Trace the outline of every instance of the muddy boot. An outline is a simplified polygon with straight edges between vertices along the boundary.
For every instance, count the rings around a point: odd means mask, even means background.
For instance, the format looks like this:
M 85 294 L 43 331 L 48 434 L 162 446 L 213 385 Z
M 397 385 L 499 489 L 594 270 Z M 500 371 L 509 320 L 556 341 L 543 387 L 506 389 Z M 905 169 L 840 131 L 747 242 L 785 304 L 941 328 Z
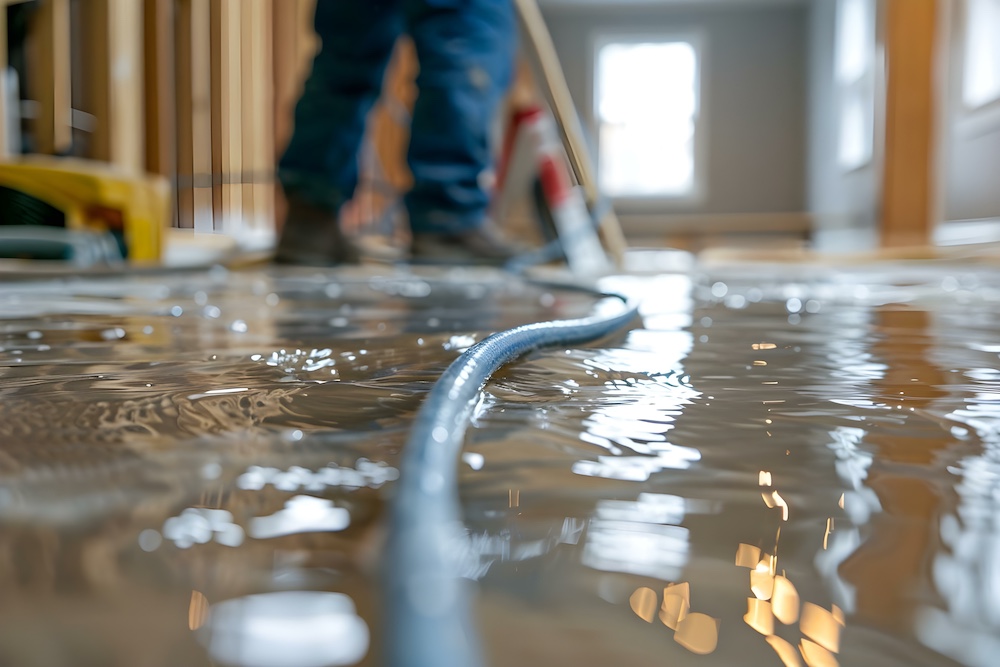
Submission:
M 342 234 L 335 213 L 326 208 L 309 204 L 294 198 L 289 198 L 288 213 L 277 247 L 274 258 L 275 263 L 310 266 L 332 266 L 340 264 L 353 264 L 359 262 L 359 254 L 353 243 Z
M 489 221 L 476 228 L 448 234 L 422 232 L 413 234 L 411 249 L 412 260 L 416 263 L 426 263 L 482 265 L 502 266 L 524 252 L 525 248 L 507 239 L 499 229 Z

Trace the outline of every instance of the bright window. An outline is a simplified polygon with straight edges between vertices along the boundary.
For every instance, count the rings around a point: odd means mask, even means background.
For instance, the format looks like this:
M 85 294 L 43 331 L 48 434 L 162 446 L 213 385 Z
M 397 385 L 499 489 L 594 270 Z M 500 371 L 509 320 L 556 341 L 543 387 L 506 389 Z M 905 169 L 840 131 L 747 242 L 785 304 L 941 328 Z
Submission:
M 965 48 L 965 69 L 963 85 L 963 97 L 967 106 L 974 108 L 984 105 L 1000 98 L 1000 0 L 969 0 L 967 7 L 966 41 Z
M 690 41 L 631 40 L 602 42 L 597 49 L 596 66 L 596 113 L 598 121 L 598 157 L 600 186 L 606 194 L 616 197 L 680 197 L 692 195 L 696 189 L 696 139 L 699 108 L 699 58 L 695 44 Z
M 873 0 L 840 0 L 838 7 L 836 42 L 835 75 L 839 97 L 839 126 L 838 161 L 843 169 L 850 170 L 866 165 L 872 159 L 874 144 L 875 87 L 874 83 L 876 48 L 875 19 L 875 6 Z

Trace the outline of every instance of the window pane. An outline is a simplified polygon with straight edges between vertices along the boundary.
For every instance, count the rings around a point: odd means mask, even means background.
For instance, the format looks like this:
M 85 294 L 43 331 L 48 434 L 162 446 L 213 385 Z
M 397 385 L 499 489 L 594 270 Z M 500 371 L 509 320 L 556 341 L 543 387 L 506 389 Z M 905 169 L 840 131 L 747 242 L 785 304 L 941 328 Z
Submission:
M 839 159 L 842 167 L 846 169 L 852 169 L 866 164 L 872 158 L 872 147 L 874 130 L 871 110 L 870 97 L 866 95 L 864 90 L 856 88 L 845 91 L 841 107 L 841 124 L 839 154 Z
M 835 63 L 835 77 L 838 93 L 839 116 L 838 159 L 841 169 L 850 170 L 863 166 L 871 160 L 874 148 L 874 125 L 875 105 L 874 72 L 876 45 L 874 0 L 839 0 L 837 15 Z
M 977 107 L 1000 98 L 1000 0 L 970 0 L 968 5 L 964 86 L 963 96 L 966 104 L 971 107 Z
M 837 80 L 842 83 L 849 83 L 860 80 L 872 69 L 876 44 L 874 6 L 873 0 L 841 0 L 838 8 L 836 42 L 836 70 Z
M 611 196 L 675 196 L 690 193 L 694 187 L 694 145 L 695 123 L 698 109 L 697 88 L 697 55 L 691 42 L 611 43 L 600 48 L 597 60 L 597 112 L 599 123 L 599 178 L 602 189 Z

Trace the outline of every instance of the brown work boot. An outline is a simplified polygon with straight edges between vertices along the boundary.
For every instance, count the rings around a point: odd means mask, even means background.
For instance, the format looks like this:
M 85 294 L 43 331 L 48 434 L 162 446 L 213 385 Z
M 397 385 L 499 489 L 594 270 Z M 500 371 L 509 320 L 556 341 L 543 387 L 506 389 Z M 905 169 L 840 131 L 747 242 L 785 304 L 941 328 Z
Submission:
M 310 266 L 331 266 L 348 263 L 353 264 L 359 262 L 359 253 L 351 241 L 342 234 L 338 223 L 337 214 L 326 208 L 307 203 L 294 197 L 288 197 L 288 212 L 274 256 L 274 263 Z
M 511 241 L 491 222 L 487 222 L 473 229 L 448 234 L 423 232 L 413 234 L 411 246 L 411 258 L 416 263 L 426 263 L 482 265 L 502 266 L 524 252 L 525 248 Z

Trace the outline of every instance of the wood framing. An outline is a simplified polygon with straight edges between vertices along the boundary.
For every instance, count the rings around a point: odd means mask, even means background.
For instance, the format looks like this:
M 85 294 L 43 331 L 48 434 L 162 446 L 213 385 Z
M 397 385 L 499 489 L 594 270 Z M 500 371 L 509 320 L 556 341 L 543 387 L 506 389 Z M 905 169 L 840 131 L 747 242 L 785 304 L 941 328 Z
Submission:
M 71 119 L 70 0 L 41 0 L 33 21 L 32 59 L 34 64 L 28 83 L 30 97 L 38 102 L 38 111 L 34 122 L 37 153 L 60 154 L 67 152 L 72 145 Z
M 211 69 L 217 76 L 211 91 L 211 110 L 213 209 L 216 221 L 215 228 L 226 229 L 232 217 L 239 218 L 242 214 L 242 187 L 239 182 L 243 166 L 241 46 L 241 14 L 243 10 L 243 0 L 211 0 Z
M 883 247 L 917 246 L 930 243 L 935 221 L 936 205 L 937 165 L 935 156 L 936 102 L 935 80 L 938 52 L 938 0 L 884 0 L 884 47 L 886 63 L 885 136 L 881 242 Z
M 143 25 L 143 5 L 133 0 L 85 0 L 82 15 L 86 22 L 86 52 L 89 66 L 85 70 L 84 89 L 96 122 L 88 146 L 88 157 L 109 162 L 129 171 L 141 171 L 144 167 Z
M 269 181 L 273 173 L 274 148 L 273 87 L 273 46 L 270 22 L 273 11 L 272 0 L 243 0 L 242 33 L 243 102 L 242 107 L 243 181 L 244 222 L 257 230 L 274 219 L 274 191 Z
M 211 68 L 210 9 L 209 0 L 177 0 L 176 12 L 177 172 L 178 226 L 211 229 L 213 225 L 212 198 L 212 79 Z
M 150 172 L 172 177 L 176 169 L 176 96 L 175 87 L 174 0 L 144 0 L 143 34 L 145 43 L 144 56 L 145 138 L 145 168 Z

